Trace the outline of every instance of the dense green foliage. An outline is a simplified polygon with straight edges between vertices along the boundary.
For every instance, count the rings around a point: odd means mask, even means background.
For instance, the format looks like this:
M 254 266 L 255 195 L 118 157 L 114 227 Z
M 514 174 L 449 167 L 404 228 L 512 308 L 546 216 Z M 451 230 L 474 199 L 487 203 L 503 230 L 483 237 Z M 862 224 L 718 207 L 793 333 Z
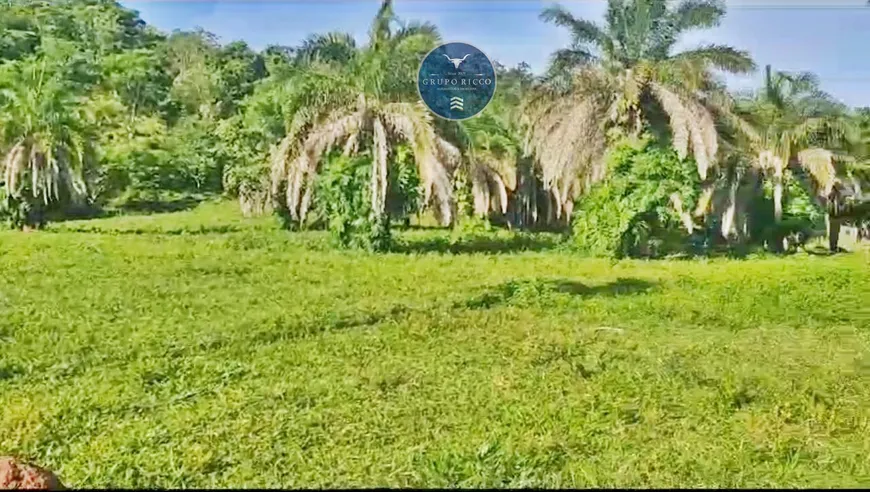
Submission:
M 376 251 L 387 251 L 391 245 L 391 237 L 389 233 L 389 222 L 385 220 L 375 221 L 371 220 L 370 195 L 370 156 L 363 155 L 353 157 L 334 155 L 327 159 L 327 163 L 318 178 L 315 190 L 316 197 L 315 210 L 327 224 L 327 230 L 331 232 L 340 247 L 354 247 Z
M 657 148 L 648 138 L 637 142 L 627 142 L 615 147 L 608 157 L 608 177 L 601 183 L 595 186 L 579 204 L 573 223 L 573 232 L 576 246 L 582 251 L 594 255 L 621 257 L 628 256 L 656 256 L 682 249 L 679 218 L 672 204 L 672 197 L 675 193 L 684 204 L 693 204 L 697 198 L 698 180 L 695 165 L 691 160 L 680 159 L 673 150 Z M 677 238 L 678 244 L 664 244 L 663 240 Z
M 14 226 L 43 224 L 46 207 L 62 213 L 83 206 L 95 208 L 137 200 L 159 200 L 168 193 L 221 193 L 224 168 L 237 157 L 225 151 L 217 130 L 221 122 L 236 113 L 238 105 L 252 90 L 255 81 L 266 76 L 265 60 L 240 41 L 220 46 L 211 34 L 202 31 L 174 33 L 166 37 L 143 23 L 133 11 L 107 0 L 69 0 L 50 2 L 28 1 L 0 3 L 0 28 L 4 42 L 0 50 L 0 152 L 11 160 L 5 166 L 6 210 L 12 217 Z
M 867 485 L 870 406 L 870 343 L 865 302 L 870 293 L 867 258 L 862 255 L 699 261 L 601 261 L 557 251 L 508 251 L 514 237 L 497 230 L 472 254 L 438 255 L 436 246 L 451 233 L 441 230 L 399 232 L 408 252 L 377 255 L 332 250 L 324 232 L 283 233 L 271 217 L 244 219 L 231 202 L 180 213 L 58 223 L 45 232 L 0 234 L 0 452 L 31 459 L 56 471 L 67 485 L 78 487 L 326 487 L 376 486 L 857 487 Z
M 430 24 L 402 23 L 394 14 L 391 1 L 384 1 L 372 22 L 367 44 L 360 46 L 350 37 L 336 34 L 313 36 L 300 47 L 294 73 L 282 84 L 271 88 L 276 91 L 291 89 L 278 98 L 283 102 L 285 133 L 272 154 L 272 192 L 294 224 L 303 226 L 306 222 L 318 175 L 331 152 L 340 151 L 347 155 L 366 155 L 371 168 L 368 213 L 356 212 L 360 219 L 369 222 L 364 227 L 384 236 L 383 244 L 388 243 L 389 222 L 394 215 L 402 216 L 419 207 L 417 188 L 422 188 L 424 200 L 443 225 L 455 221 L 451 173 L 460 157 L 460 150 L 440 134 L 431 114 L 419 101 L 415 81 L 421 57 L 438 45 L 440 38 L 436 28 Z M 417 173 L 409 172 L 412 162 Z M 407 199 L 407 204 L 395 203 Z
M 785 192 L 798 185 L 807 188 L 812 200 L 825 210 L 829 249 L 836 250 L 840 225 L 848 221 L 858 225 L 870 208 L 870 197 L 860 192 L 853 166 L 848 164 L 866 148 L 856 130 L 860 116 L 824 92 L 813 74 L 775 72 L 768 65 L 764 85 L 749 96 L 729 94 L 717 72 L 746 73 L 755 69 L 749 54 L 729 46 L 709 45 L 677 52 L 679 38 L 688 31 L 718 26 L 725 14 L 725 2 L 714 0 L 671 2 L 656 0 L 608 0 L 603 22 L 573 17 L 570 11 L 557 5 L 543 10 L 541 18 L 571 32 L 571 45 L 554 53 L 549 74 L 527 103 L 534 149 L 545 182 L 564 213 L 570 215 L 576 202 L 584 199 L 592 184 L 607 177 L 606 156 L 623 136 L 651 132 L 660 146 L 672 146 L 680 157 L 693 156 L 700 179 L 697 207 L 685 219 L 687 236 L 702 222 L 710 236 L 715 223 L 717 240 L 738 247 L 752 242 L 780 251 L 786 233 L 796 225 L 783 223 Z M 767 186 L 772 186 L 772 200 L 766 200 L 758 194 Z M 772 204 L 772 215 L 757 209 Z
M 554 53 L 547 74 L 537 78 L 524 62 L 515 67 L 496 66 L 499 89 L 489 107 L 478 117 L 461 122 L 436 121 L 419 105 L 414 80 L 421 57 L 441 40 L 436 26 L 396 18 L 391 1 L 382 1 L 364 45 L 345 33 L 312 34 L 296 47 L 270 46 L 258 54 L 240 40 L 221 44 L 213 34 L 201 30 L 161 33 L 112 0 L 21 1 L 0 3 L 0 153 L 3 165 L 1 213 L 16 227 L 41 227 L 48 220 L 120 209 L 166 208 L 165 203 L 219 194 L 237 197 L 246 216 L 275 211 L 289 228 L 328 227 L 339 244 L 372 248 L 371 240 L 350 241 L 347 223 L 382 236 L 376 249 L 388 248 L 391 222 L 408 224 L 410 216 L 431 215 L 442 224 L 471 229 L 483 227 L 473 215 L 497 227 L 574 230 L 580 248 L 594 254 L 653 255 L 648 242 L 686 245 L 697 228 L 708 242 L 765 244 L 776 250 L 782 238 L 798 229 L 815 234 L 830 217 L 860 225 L 870 209 L 858 183 L 866 183 L 870 136 L 867 112 L 849 110 L 824 93 L 813 75 L 767 71 L 764 86 L 750 96 L 730 96 L 715 71 L 745 72 L 754 68 L 747 52 L 715 44 L 677 52 L 678 41 L 685 33 L 718 25 L 726 12 L 722 1 L 609 0 L 603 23 L 577 18 L 558 4 L 542 10 L 541 18 L 571 32 L 571 45 Z M 698 201 L 691 218 L 681 217 L 685 231 L 639 218 L 655 209 L 659 222 L 678 213 L 662 199 L 669 183 L 652 184 L 625 196 L 611 184 L 595 187 L 616 168 L 605 159 L 624 137 L 638 138 L 642 131 L 651 135 L 658 148 L 672 147 L 682 162 L 695 162 L 698 176 L 691 194 Z M 329 183 L 354 183 L 347 197 L 368 188 L 367 197 L 329 208 L 314 190 L 336 190 L 317 179 L 337 152 L 361 156 L 369 165 L 367 187 L 361 182 L 363 160 L 340 168 L 353 174 L 346 180 L 328 178 Z M 598 231 L 589 211 L 622 206 L 604 203 L 617 198 L 633 201 L 623 217 L 601 215 L 614 223 Z M 640 172 L 638 179 L 671 179 L 662 174 Z M 829 159 L 816 148 L 834 150 Z
M 388 174 L 386 202 L 385 208 L 390 220 L 398 220 L 408 224 L 411 215 L 421 213 L 423 206 L 423 193 L 421 179 L 413 158 L 413 152 L 407 145 L 395 147 L 390 164 L 392 168 Z

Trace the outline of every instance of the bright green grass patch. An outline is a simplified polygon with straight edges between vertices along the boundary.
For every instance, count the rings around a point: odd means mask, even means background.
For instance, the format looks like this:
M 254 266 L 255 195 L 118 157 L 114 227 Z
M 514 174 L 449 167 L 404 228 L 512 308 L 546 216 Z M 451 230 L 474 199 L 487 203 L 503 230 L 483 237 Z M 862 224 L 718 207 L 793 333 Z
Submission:
M 230 204 L 206 204 L 188 212 L 63 223 L 44 233 L 0 233 L 0 454 L 17 454 L 56 470 L 64 482 L 77 487 L 532 486 L 870 486 L 870 267 L 864 254 L 746 260 L 617 262 L 584 259 L 551 249 L 557 240 L 500 233 L 486 243 L 450 250 L 442 247 L 451 235 L 443 231 L 403 232 L 404 253 L 373 255 L 331 250 L 323 233 L 283 233 L 272 218 L 242 219 Z M 464 254 L 476 250 L 511 254 Z

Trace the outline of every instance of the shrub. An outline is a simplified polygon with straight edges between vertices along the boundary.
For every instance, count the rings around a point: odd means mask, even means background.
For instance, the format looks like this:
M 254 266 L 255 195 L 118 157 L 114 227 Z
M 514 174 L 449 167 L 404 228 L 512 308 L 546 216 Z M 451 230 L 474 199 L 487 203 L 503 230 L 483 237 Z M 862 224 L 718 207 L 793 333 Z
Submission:
M 42 228 L 45 224 L 45 205 L 38 199 L 25 199 L 4 195 L 0 207 L 0 217 L 6 220 L 9 227 L 13 229 L 21 229 L 27 227 Z
M 371 210 L 370 183 L 371 157 L 365 154 L 352 157 L 334 154 L 328 157 L 324 166 L 316 181 L 314 193 L 315 199 L 315 215 L 326 223 L 327 228 L 341 247 L 350 247 L 376 251 L 388 250 L 392 245 L 388 214 L 374 218 Z
M 487 219 L 475 216 L 466 216 L 459 219 L 453 229 L 450 238 L 450 243 L 454 245 L 466 242 L 471 242 L 483 240 L 492 236 L 493 227 Z
M 388 191 L 386 199 L 386 209 L 391 219 L 404 221 L 407 226 L 411 215 L 417 213 L 422 209 L 423 192 L 419 173 L 411 149 L 407 144 L 395 146 L 390 164 L 391 168 L 388 177 Z
M 772 182 L 768 180 L 763 183 L 761 191 L 753 199 L 750 209 L 750 235 L 754 241 L 760 244 L 767 243 L 771 245 L 779 238 L 799 235 L 805 238 L 818 234 L 823 233 L 825 225 L 825 211 L 803 183 L 808 179 L 802 171 L 786 170 L 784 178 L 785 188 L 784 192 L 782 222 L 776 223 L 774 217 L 773 186 Z
M 695 201 L 699 184 L 695 163 L 690 160 L 681 160 L 673 150 L 658 147 L 647 138 L 637 141 L 625 141 L 615 146 L 607 156 L 608 178 L 595 186 L 579 203 L 572 221 L 574 244 L 579 250 L 591 255 L 615 257 L 634 256 L 656 256 L 685 247 L 687 237 L 681 230 L 680 220 L 670 202 L 671 195 L 676 192 L 686 205 Z

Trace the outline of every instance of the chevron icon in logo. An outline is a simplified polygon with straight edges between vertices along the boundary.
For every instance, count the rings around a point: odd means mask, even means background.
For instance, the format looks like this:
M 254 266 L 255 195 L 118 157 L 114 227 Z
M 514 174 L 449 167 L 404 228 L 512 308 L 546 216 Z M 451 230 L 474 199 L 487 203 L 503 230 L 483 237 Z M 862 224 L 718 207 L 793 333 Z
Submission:
M 450 99 L 450 109 L 453 109 L 464 110 L 464 100 L 457 96 L 455 96 Z

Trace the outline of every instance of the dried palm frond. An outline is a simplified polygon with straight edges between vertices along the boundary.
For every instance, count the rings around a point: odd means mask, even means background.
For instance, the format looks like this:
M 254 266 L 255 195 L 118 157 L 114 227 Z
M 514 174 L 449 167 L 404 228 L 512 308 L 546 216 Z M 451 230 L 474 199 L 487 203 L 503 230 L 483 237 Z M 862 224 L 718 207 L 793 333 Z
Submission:
M 349 136 L 345 143 L 343 155 L 348 156 L 354 154 L 358 151 L 359 147 L 359 135 L 360 134 L 356 133 Z
M 278 196 L 282 183 L 289 187 L 296 176 L 290 176 L 290 171 L 289 164 L 292 158 L 291 152 L 293 151 L 292 147 L 296 145 L 295 140 L 288 135 L 280 141 L 278 145 L 272 148 L 271 155 L 271 182 L 272 188 L 271 192 L 273 196 Z M 295 201 L 285 197 L 288 203 Z M 294 186 L 301 186 L 297 182 Z
M 673 146 L 681 160 L 685 159 L 688 154 L 690 135 L 689 119 L 691 115 L 685 108 L 677 95 L 658 84 L 652 84 L 651 87 L 653 93 L 657 98 L 670 118 Z
M 673 135 L 673 145 L 681 158 L 685 158 L 690 142 L 692 153 L 696 162 L 699 175 L 702 179 L 706 179 L 708 170 L 715 165 L 718 149 L 718 136 L 713 118 L 709 110 L 695 100 L 688 97 L 683 97 L 661 84 L 653 82 L 650 86 L 652 92 L 660 102 L 663 108 L 670 118 Z
M 606 170 L 604 158 L 607 141 L 606 129 L 609 124 L 627 125 L 637 131 L 640 123 L 641 94 L 646 90 L 659 102 L 671 121 L 674 147 L 680 157 L 694 156 L 699 174 L 703 180 L 716 164 L 719 147 L 719 139 L 713 115 L 697 96 L 655 80 L 656 67 L 640 64 L 633 68 L 620 71 L 614 78 L 598 68 L 584 68 L 575 74 L 571 90 L 567 93 L 544 88 L 531 98 L 528 108 L 526 150 L 535 156 L 540 168 L 544 187 L 554 193 L 560 209 L 565 209 L 576 196 L 605 176 Z
M 775 154 L 773 151 L 766 150 L 759 153 L 757 159 L 757 164 L 760 169 L 765 170 L 773 170 L 774 173 L 781 174 L 785 167 L 785 162 L 783 158 Z
M 421 104 L 401 103 L 387 103 L 380 111 L 387 129 L 400 138 L 410 143 L 419 169 L 424 189 L 425 201 L 434 200 L 436 204 L 435 213 L 442 224 L 450 224 L 453 219 L 453 205 L 451 172 L 459 158 L 459 151 L 436 134 L 431 124 L 431 117 Z
M 690 214 L 685 211 L 681 197 L 677 192 L 670 195 L 670 202 L 683 223 L 683 225 L 690 234 L 695 230 L 695 225 Z
M 21 176 L 28 165 L 28 159 L 29 151 L 23 142 L 17 142 L 10 150 L 7 154 L 4 164 L 4 180 L 6 184 L 7 193 L 14 196 L 20 192 L 20 187 L 18 183 L 19 176 Z
M 573 200 L 583 188 L 604 177 L 604 152 L 606 148 L 605 122 L 612 102 L 599 90 L 604 82 L 594 70 L 586 70 L 575 75 L 573 90 L 566 95 L 545 88 L 533 97 L 529 110 L 531 114 L 525 144 L 526 151 L 534 156 L 541 171 L 543 187 L 551 192 L 557 203 L 555 214 L 558 219 L 571 207 Z
M 475 214 L 482 217 L 491 211 L 496 211 L 503 214 L 507 212 L 508 202 L 508 188 L 504 180 L 497 170 L 495 166 L 488 165 L 480 161 L 476 161 L 472 166 L 471 174 L 472 194 Z
M 301 137 L 290 132 L 279 144 L 272 155 L 272 183 L 273 193 L 277 193 L 284 182 L 286 205 L 293 219 L 300 222 L 305 220 L 311 199 L 313 183 L 321 157 L 339 141 L 345 141 L 360 131 L 364 123 L 362 111 L 350 113 L 342 112 L 333 113 L 308 131 L 301 145 L 294 141 L 292 137 Z
M 386 132 L 384 125 L 380 118 L 376 117 L 373 122 L 373 137 L 374 141 L 371 179 L 372 209 L 373 213 L 379 216 L 384 212 L 387 192 L 387 162 L 389 149 Z
M 490 195 L 489 182 L 486 169 L 482 166 L 475 166 L 470 174 L 471 186 L 473 202 L 473 207 L 475 215 L 482 217 L 488 213 L 490 208 Z
M 70 140 L 55 147 L 29 137 L 19 141 L 11 147 L 4 157 L 2 174 L 5 184 L 7 196 L 21 199 L 28 197 L 41 199 L 44 204 L 60 199 L 62 188 L 70 199 L 77 200 L 86 195 L 86 185 L 78 170 L 83 167 L 87 159 L 87 149 L 83 147 L 77 148 L 81 143 Z M 29 182 L 21 180 L 29 177 Z
M 776 222 L 779 222 L 782 218 L 784 187 L 783 183 L 784 171 L 786 164 L 786 159 L 776 152 L 771 150 L 764 150 L 757 156 L 756 166 L 763 171 L 768 172 L 772 170 L 773 176 L 773 187 L 774 217 Z
M 737 234 L 736 225 L 737 197 L 737 193 L 739 186 L 739 180 L 735 179 L 730 184 L 726 211 L 722 213 L 721 232 L 722 237 L 727 239 Z
M 495 195 L 498 199 L 498 204 L 494 207 L 497 209 L 503 214 L 507 213 L 508 203 L 508 198 L 507 189 L 505 184 L 501 177 L 497 174 L 493 173 L 491 177 L 495 187 L 498 193 Z
M 699 175 L 703 181 L 706 179 L 710 169 L 716 166 L 719 148 L 719 136 L 716 128 L 716 124 L 712 114 L 705 106 L 695 101 L 690 101 L 690 104 L 693 108 L 697 124 L 696 129 L 692 131 L 700 134 L 700 144 L 702 145 L 705 156 L 702 160 L 698 159 L 698 155 L 699 151 L 697 145 L 693 146 L 693 152 L 697 161 L 699 170 Z
M 710 210 L 711 205 L 715 188 L 715 184 L 711 183 L 704 186 L 695 208 L 694 213 L 694 217 L 704 217 Z
M 814 148 L 800 151 L 797 156 L 797 160 L 802 167 L 807 170 L 814 179 L 822 195 L 826 197 L 829 196 L 837 181 L 837 172 L 834 163 L 834 156 L 832 152 L 826 149 Z
M 270 207 L 269 198 L 269 183 L 265 182 L 255 183 L 244 182 L 239 185 L 238 194 L 239 205 L 244 217 L 249 217 L 264 215 Z
M 461 159 L 461 151 L 454 145 L 436 134 L 436 142 L 437 154 L 441 163 L 449 171 L 451 171 L 457 167 Z

